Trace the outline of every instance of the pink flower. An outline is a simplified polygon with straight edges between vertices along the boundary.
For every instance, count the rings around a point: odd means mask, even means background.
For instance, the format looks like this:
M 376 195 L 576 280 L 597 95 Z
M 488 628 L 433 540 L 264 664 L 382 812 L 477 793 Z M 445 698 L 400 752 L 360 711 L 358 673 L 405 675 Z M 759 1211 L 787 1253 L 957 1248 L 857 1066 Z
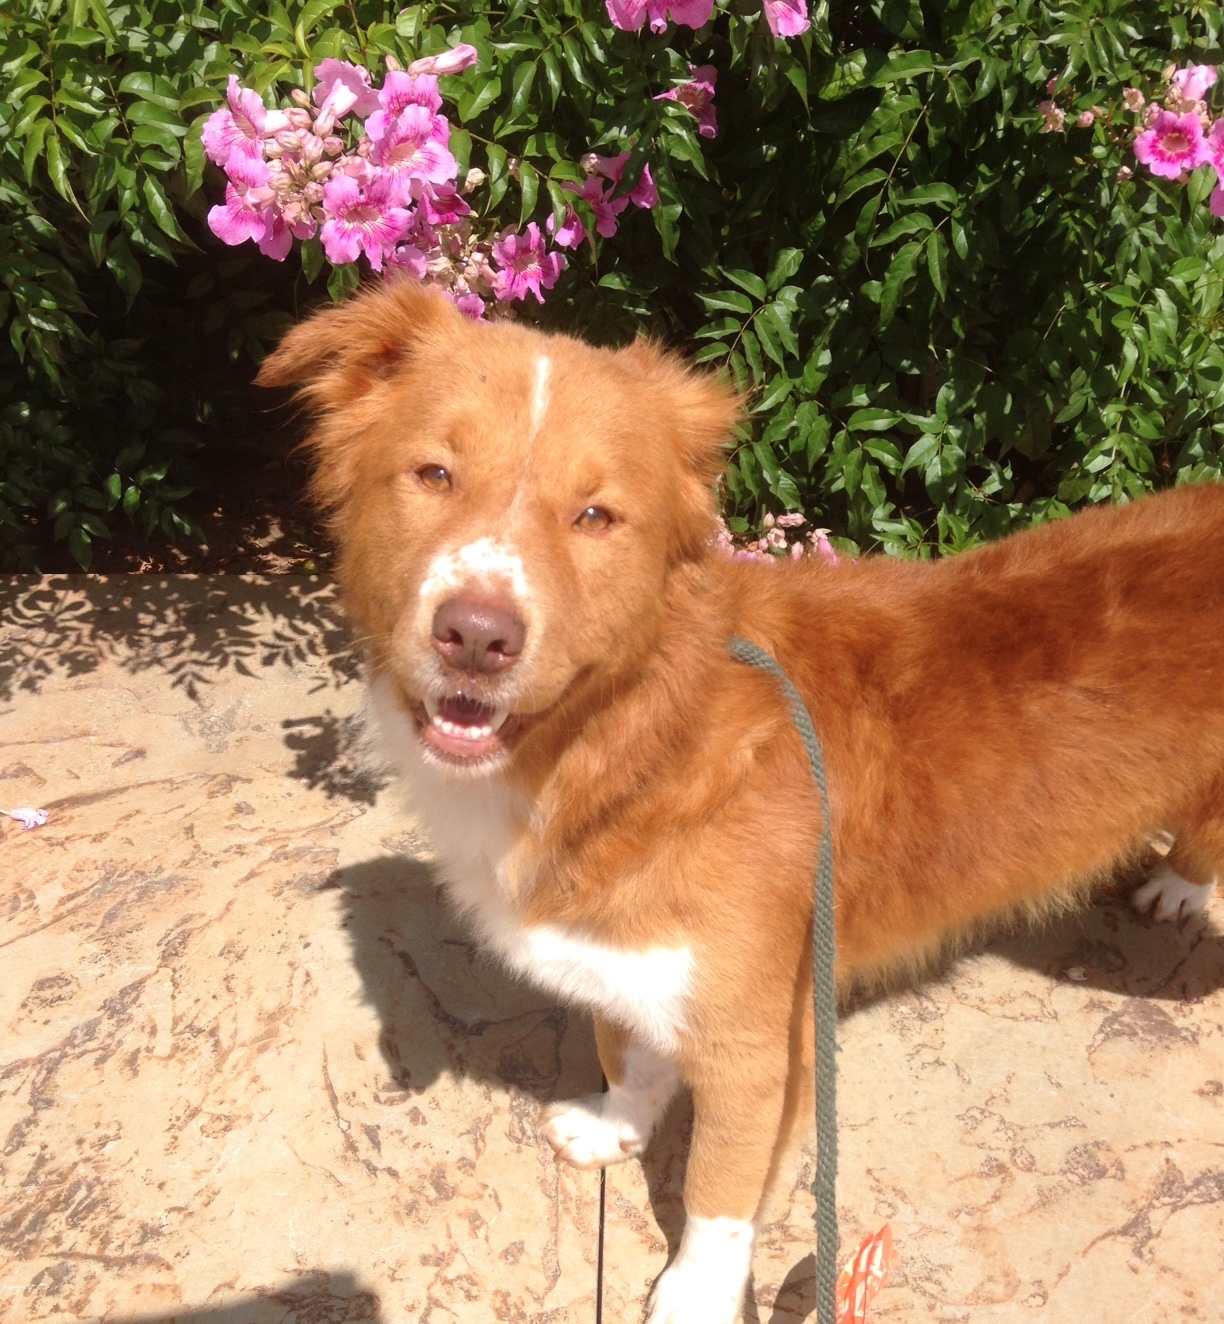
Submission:
M 472 45 L 461 43 L 440 55 L 424 57 L 413 62 L 406 71 L 411 75 L 446 75 L 459 73 L 476 64 L 479 58 L 478 50 Z
M 393 269 L 402 270 L 418 280 L 423 280 L 427 274 L 428 264 L 424 252 L 415 245 L 408 243 L 398 245 L 387 255 L 388 277 Z
M 1205 140 L 1209 163 L 1214 166 L 1219 180 L 1224 185 L 1224 118 L 1215 122 Z
M 1138 160 L 1149 168 L 1154 175 L 1176 179 L 1184 172 L 1205 164 L 1211 159 L 1208 146 L 1203 136 L 1201 121 L 1197 115 L 1189 113 L 1180 116 L 1168 111 L 1161 111 L 1154 119 L 1151 127 L 1138 135 L 1135 142 L 1135 153 Z
M 837 564 L 841 559 L 831 543 L 827 529 L 814 529 L 808 536 L 815 554 L 819 556 L 820 560 L 828 564 Z
M 1037 108 L 1043 117 L 1044 123 L 1040 133 L 1063 132 L 1065 123 L 1065 114 L 1056 104 L 1048 99 L 1039 103 Z
M 225 165 L 228 178 L 225 204 L 212 207 L 207 218 L 210 229 L 225 243 L 235 245 L 250 239 L 263 242 L 271 219 L 269 210 L 274 196 L 268 185 L 270 174 L 268 165 L 261 159 L 249 156 L 240 146 L 232 151 Z
M 320 133 L 330 132 L 331 125 L 352 111 L 363 119 L 378 108 L 378 97 L 371 87 L 368 71 L 345 61 L 329 57 L 313 70 L 317 81 L 312 94 L 319 111 Z
M 763 9 L 770 29 L 775 37 L 790 37 L 799 35 L 808 29 L 810 25 L 808 17 L 806 0 L 763 0 Z
M 39 809 L 18 808 L 11 810 L 0 810 L 0 814 L 3 814 L 21 823 L 24 830 L 28 830 L 46 824 L 48 817 L 47 811 Z
M 1224 217 L 1224 185 L 1217 185 L 1210 196 L 1209 207 L 1212 214 L 1217 217 Z
M 316 232 L 317 224 L 313 217 L 306 213 L 305 218 L 291 218 L 274 210 L 269 210 L 266 214 L 267 226 L 264 236 L 257 240 L 261 253 L 277 261 L 283 261 L 291 250 L 293 238 L 308 239 Z
M 562 223 L 558 226 L 550 213 L 545 225 L 556 246 L 564 248 L 575 248 L 580 246 L 588 236 L 580 218 L 573 207 L 568 207 Z M 582 192 L 575 186 L 571 184 L 565 186 L 571 191 Z
M 717 122 L 714 101 L 717 71 L 714 66 L 690 67 L 691 80 L 656 96 L 655 100 L 674 100 L 697 116 L 699 135 L 713 138 L 717 133 Z
M 477 294 L 471 292 L 457 297 L 451 296 L 456 307 L 466 316 L 474 320 L 484 320 L 486 309 L 485 301 Z
M 676 22 L 696 29 L 702 27 L 709 21 L 713 8 L 713 0 L 606 0 L 606 6 L 609 17 L 614 26 L 623 30 L 637 31 L 648 18 L 652 31 L 658 33 L 665 31 L 669 17 Z
M 1095 116 L 1093 111 L 1090 109 L 1082 112 L 1077 116 L 1076 123 L 1079 128 L 1091 128 L 1095 121 Z
M 498 300 L 503 302 L 526 297 L 531 292 L 541 304 L 544 300 L 540 289 L 549 289 L 556 283 L 565 265 L 565 258 L 557 253 L 546 253 L 544 240 L 536 224 L 528 223 L 525 233 L 510 233 L 492 247 L 492 255 L 502 268 L 494 274 L 494 291 Z
M 471 208 L 450 184 L 434 185 L 423 182 L 415 192 L 418 197 L 420 212 L 425 223 L 430 226 L 448 226 L 457 224 L 471 214 Z
M 268 111 L 259 95 L 253 90 L 242 88 L 236 75 L 230 75 L 227 88 L 227 106 L 219 109 L 209 116 L 202 133 L 202 141 L 206 154 L 217 165 L 224 166 L 235 149 L 253 157 L 263 157 L 263 138 L 289 127 L 288 117 L 281 111 Z
M 407 106 L 386 129 L 382 136 L 371 148 L 371 160 L 393 179 L 400 201 L 407 201 L 413 179 L 443 184 L 453 181 L 458 171 L 457 162 L 446 146 L 449 139 L 449 125 L 444 117 L 431 114 L 425 106 L 415 103 Z
M 1173 73 L 1170 79 L 1170 86 L 1178 95 L 1182 102 L 1192 104 L 1204 99 L 1209 91 L 1218 81 L 1217 67 L 1207 65 L 1191 65 Z
M 365 125 L 366 134 L 375 141 L 381 138 L 404 109 L 413 104 L 424 106 L 434 116 L 441 110 L 442 100 L 437 89 L 437 78 L 430 75 L 415 77 L 403 72 L 393 71 L 388 73 L 382 89 L 377 94 L 380 108 L 370 115 Z
M 595 224 L 596 232 L 605 238 L 610 238 L 615 234 L 617 227 L 616 217 L 628 207 L 630 198 L 624 197 L 609 202 L 612 188 L 607 187 L 598 178 L 592 177 L 586 180 L 581 187 L 570 184 L 563 185 L 566 190 L 581 196 L 591 205 L 595 215 Z M 585 232 L 580 238 L 579 243 L 585 236 Z M 562 246 L 577 246 L 572 244 Z
M 645 164 L 643 168 L 638 184 L 626 195 L 636 206 L 649 209 L 655 206 L 659 199 L 658 191 L 650 172 L 649 165 Z M 630 153 L 626 151 L 612 158 L 595 158 L 595 167 L 598 172 L 612 181 L 614 186 L 620 183 L 625 165 L 629 159 Z M 612 206 L 619 211 L 614 202 Z
M 385 250 L 393 246 L 410 227 L 411 213 L 395 204 L 392 195 L 392 180 L 385 175 L 376 176 L 366 188 L 350 175 L 340 174 L 332 177 L 324 187 L 323 206 L 327 217 L 319 235 L 328 259 L 336 264 L 354 262 L 363 250 L 375 271 L 381 270 Z

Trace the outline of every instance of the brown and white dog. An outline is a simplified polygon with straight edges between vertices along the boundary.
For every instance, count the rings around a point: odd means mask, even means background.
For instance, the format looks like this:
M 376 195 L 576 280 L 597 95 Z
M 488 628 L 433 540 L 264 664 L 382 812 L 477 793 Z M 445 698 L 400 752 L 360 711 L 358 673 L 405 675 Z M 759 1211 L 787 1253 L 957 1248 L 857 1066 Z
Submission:
M 803 692 L 826 751 L 835 847 L 839 986 L 921 959 L 991 915 L 1044 910 L 1075 896 L 1165 828 L 1177 843 L 1135 901 L 1165 919 L 1203 908 L 1224 858 L 1224 488 L 1187 488 L 1118 509 L 1101 509 L 932 565 L 869 557 L 849 565 L 737 562 L 715 551 L 713 485 L 739 405 L 729 389 L 644 343 L 614 353 L 510 323 L 472 324 L 439 298 L 407 282 L 361 296 L 294 329 L 262 368 L 263 384 L 298 383 L 316 414 L 317 493 L 332 515 L 347 614 L 367 656 L 372 703 L 382 735 L 435 842 L 448 891 L 511 970 L 592 1011 L 608 1092 L 552 1107 L 544 1132 L 564 1160 L 600 1166 L 639 1154 L 680 1082 L 691 1087 L 695 1114 L 681 1249 L 653 1293 L 650 1324 L 732 1324 L 750 1269 L 755 1214 L 789 1130 L 808 1105 L 812 875 L 821 815 L 802 747 L 773 679 L 728 658 L 727 637 L 741 634 L 771 651 Z

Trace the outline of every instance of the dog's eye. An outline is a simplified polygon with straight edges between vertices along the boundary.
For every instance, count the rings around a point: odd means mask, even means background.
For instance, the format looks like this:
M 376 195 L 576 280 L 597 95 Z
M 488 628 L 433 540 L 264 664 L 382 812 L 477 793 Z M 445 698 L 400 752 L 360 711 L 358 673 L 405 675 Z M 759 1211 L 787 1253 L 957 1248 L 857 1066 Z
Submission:
M 613 516 L 605 509 L 594 506 L 589 506 L 581 513 L 574 522 L 574 527 L 580 531 L 590 533 L 597 533 L 605 531 L 613 522 Z
M 441 466 L 435 465 L 426 465 L 416 469 L 416 474 L 421 484 L 426 490 L 436 493 L 446 493 L 452 489 L 452 481 L 449 472 Z

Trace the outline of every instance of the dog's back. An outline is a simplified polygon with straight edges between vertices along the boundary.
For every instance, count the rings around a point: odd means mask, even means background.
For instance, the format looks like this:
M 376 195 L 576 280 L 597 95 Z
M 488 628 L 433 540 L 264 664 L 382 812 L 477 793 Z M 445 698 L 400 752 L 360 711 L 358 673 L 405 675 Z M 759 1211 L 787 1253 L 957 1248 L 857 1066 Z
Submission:
M 1169 866 L 1182 881 L 1205 889 L 1224 865 L 1224 487 L 1181 488 L 1123 508 L 1102 508 L 936 564 L 914 565 L 876 559 L 837 569 L 815 568 L 739 591 L 750 606 L 742 627 L 774 647 L 807 697 L 827 748 L 838 851 L 839 949 L 846 974 L 919 950 L 990 913 L 1049 900 L 1097 877 L 1163 827 L 1177 838 Z

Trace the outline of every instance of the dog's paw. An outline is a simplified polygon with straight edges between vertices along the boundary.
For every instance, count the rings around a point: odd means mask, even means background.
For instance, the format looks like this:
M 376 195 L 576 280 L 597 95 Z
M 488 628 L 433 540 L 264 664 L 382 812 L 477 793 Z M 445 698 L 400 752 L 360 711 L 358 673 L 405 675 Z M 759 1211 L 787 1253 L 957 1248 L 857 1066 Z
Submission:
M 592 1095 L 582 1099 L 553 1103 L 546 1112 L 543 1133 L 556 1152 L 557 1157 L 581 1168 L 599 1168 L 640 1155 L 645 1148 L 647 1138 L 629 1120 L 608 1116 L 608 1093 Z
M 737 1324 L 750 1269 L 753 1232 L 752 1223 L 725 1218 L 704 1219 L 689 1216 L 680 1249 L 674 1262 L 657 1280 L 652 1295 L 646 1324 Z
M 1181 877 L 1166 863 L 1161 863 L 1153 872 L 1148 881 L 1135 890 L 1131 897 L 1131 903 L 1137 911 L 1159 921 L 1177 921 L 1203 911 L 1215 890 L 1217 883 L 1195 884 Z

